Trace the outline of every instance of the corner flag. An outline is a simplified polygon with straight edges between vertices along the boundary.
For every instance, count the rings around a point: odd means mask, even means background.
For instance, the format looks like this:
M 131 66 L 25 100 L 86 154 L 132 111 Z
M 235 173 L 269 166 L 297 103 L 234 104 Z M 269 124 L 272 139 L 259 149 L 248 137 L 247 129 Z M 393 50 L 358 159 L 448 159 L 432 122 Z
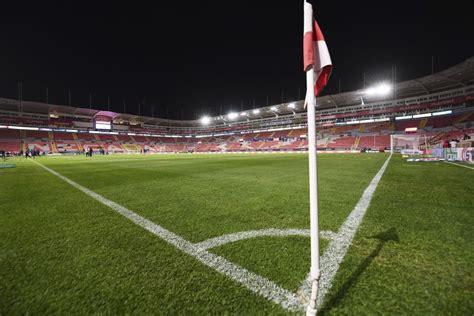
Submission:
M 307 309 L 307 315 L 316 315 L 316 305 L 320 274 L 319 253 L 318 195 L 317 170 L 317 160 L 316 121 L 315 109 L 316 105 L 316 98 L 321 92 L 328 82 L 332 69 L 332 65 L 328 49 L 322 33 L 318 25 L 313 16 L 312 5 L 304 0 L 304 37 L 303 41 L 304 61 L 304 71 L 306 72 L 307 84 L 307 88 L 305 104 L 307 105 L 308 129 L 309 176 L 310 216 L 311 258 L 311 268 L 310 275 L 312 286 L 312 290 L 310 300 Z
M 304 3 L 304 38 L 303 42 L 304 60 L 304 71 L 307 71 L 312 65 L 315 72 L 314 88 L 315 96 L 318 96 L 324 88 L 329 80 L 332 69 L 332 64 L 327 45 L 323 35 L 319 26 L 313 15 L 312 5 L 306 2 Z

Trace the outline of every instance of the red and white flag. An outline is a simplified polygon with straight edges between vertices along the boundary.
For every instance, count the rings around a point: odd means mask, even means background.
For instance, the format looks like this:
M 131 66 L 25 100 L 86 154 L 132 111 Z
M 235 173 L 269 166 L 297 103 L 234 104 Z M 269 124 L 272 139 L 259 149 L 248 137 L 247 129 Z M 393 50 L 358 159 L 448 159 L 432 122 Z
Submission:
M 312 5 L 305 1 L 304 6 L 304 41 L 303 45 L 304 57 L 304 69 L 305 73 L 313 65 L 314 73 L 314 88 L 315 96 L 318 96 L 322 91 L 328 82 L 332 68 L 332 64 L 327 45 L 318 24 L 313 16 L 313 12 Z

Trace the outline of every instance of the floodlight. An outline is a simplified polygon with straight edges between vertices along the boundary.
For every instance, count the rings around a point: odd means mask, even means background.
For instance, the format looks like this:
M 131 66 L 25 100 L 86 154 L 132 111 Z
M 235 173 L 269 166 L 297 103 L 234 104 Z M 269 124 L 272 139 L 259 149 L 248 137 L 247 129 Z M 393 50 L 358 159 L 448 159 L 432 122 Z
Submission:
M 450 110 L 446 110 L 448 111 L 444 111 L 432 113 L 433 116 L 438 116 L 443 115 L 452 114 L 452 111 Z
M 228 114 L 227 117 L 232 120 L 237 118 L 238 117 L 238 113 L 232 112 Z
M 269 109 L 272 111 L 277 111 L 277 107 L 275 106 L 273 106 Z
M 403 120 L 410 119 L 413 117 L 410 115 L 408 116 L 399 116 L 395 117 L 395 120 Z
M 365 90 L 365 94 L 371 96 L 375 96 L 375 95 L 379 96 L 383 96 L 387 95 L 391 92 L 392 88 L 392 87 L 390 84 L 386 83 L 381 83 L 373 87 L 371 87 Z
M 392 86 L 389 84 L 387 83 L 383 83 L 378 86 L 378 90 L 379 94 L 384 95 L 386 95 L 390 93 L 392 89 Z
M 413 118 L 419 118 L 430 117 L 431 115 L 431 113 L 421 113 L 423 114 L 419 114 L 413 115 Z
M 288 104 L 288 108 L 295 109 L 296 107 L 296 103 L 292 102 L 293 103 Z
M 209 124 L 211 120 L 210 117 L 206 116 L 205 116 L 201 118 L 201 124 L 203 125 L 207 125 Z
M 367 89 L 366 88 L 365 94 L 370 96 L 371 95 L 375 95 L 376 93 L 376 89 L 372 87 Z
M 255 109 L 251 112 L 253 112 L 253 114 L 259 114 L 260 112 L 260 110 L 259 109 Z
M 240 115 L 242 116 L 246 116 L 247 114 L 247 112 L 241 112 Z

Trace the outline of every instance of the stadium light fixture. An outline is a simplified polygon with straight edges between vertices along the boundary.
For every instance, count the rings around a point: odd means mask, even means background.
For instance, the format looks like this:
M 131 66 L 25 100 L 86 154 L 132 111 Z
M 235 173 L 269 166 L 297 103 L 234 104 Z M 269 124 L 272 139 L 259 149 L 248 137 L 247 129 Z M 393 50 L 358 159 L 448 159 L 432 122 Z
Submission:
M 39 129 L 40 128 L 32 127 L 16 126 L 8 126 L 9 129 L 22 130 L 27 130 L 38 131 Z
M 437 116 L 444 115 L 452 114 L 452 110 L 448 110 L 446 111 L 436 112 L 432 113 L 433 116 Z
M 369 96 L 383 96 L 387 95 L 392 91 L 392 87 L 390 84 L 386 83 L 381 83 L 373 87 L 371 87 L 365 90 L 365 94 Z
M 241 112 L 240 115 L 242 116 L 246 116 L 247 114 L 247 112 L 243 111 L 245 112 Z
M 206 116 L 205 116 L 200 119 L 202 120 L 200 120 L 202 125 L 207 125 L 209 124 L 211 120 L 210 117 Z
M 395 120 L 403 120 L 410 119 L 413 117 L 410 115 L 408 116 L 399 116 L 395 117 Z
M 254 114 L 259 114 L 260 112 L 260 110 L 259 109 L 255 109 L 251 112 Z
M 232 112 L 228 114 L 227 117 L 232 120 L 237 118 L 238 117 L 238 113 Z
M 413 118 L 418 118 L 431 117 L 431 113 L 421 113 L 423 114 L 419 114 L 413 115 Z
M 352 120 L 354 121 L 350 121 L 346 122 L 346 125 L 357 124 L 361 123 L 360 122 L 359 120 Z
M 292 102 L 293 103 L 288 104 L 288 108 L 293 109 L 297 108 L 296 107 L 296 103 Z
M 269 109 L 272 111 L 277 111 L 277 107 L 275 106 L 273 106 Z

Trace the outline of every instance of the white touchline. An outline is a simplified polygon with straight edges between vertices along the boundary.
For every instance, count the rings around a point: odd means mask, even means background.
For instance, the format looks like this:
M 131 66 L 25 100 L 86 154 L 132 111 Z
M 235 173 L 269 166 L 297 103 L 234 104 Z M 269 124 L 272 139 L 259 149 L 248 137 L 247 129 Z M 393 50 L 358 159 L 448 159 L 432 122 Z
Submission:
M 447 163 L 458 166 L 474 170 L 474 167 L 467 166 L 456 163 L 451 162 L 447 161 L 443 161 L 446 163 Z
M 371 181 L 356 205 L 346 220 L 341 226 L 335 237 L 331 240 L 322 257 L 320 263 L 321 278 L 319 284 L 317 305 L 320 307 L 327 293 L 343 259 L 364 216 L 369 206 L 376 188 L 388 164 L 392 155 L 391 153 L 381 168 Z M 311 293 L 311 281 L 308 277 L 303 283 L 298 292 L 306 302 Z
M 303 305 L 299 298 L 293 293 L 282 288 L 273 282 L 232 263 L 221 257 L 211 253 L 199 247 L 179 236 L 154 223 L 126 208 L 90 190 L 49 168 L 31 159 L 31 161 L 63 180 L 92 198 L 114 210 L 134 223 L 166 241 L 185 253 L 195 258 L 205 265 L 225 275 L 235 281 L 240 283 L 250 290 L 270 300 L 286 309 L 295 311 L 302 310 Z
M 310 229 L 279 229 L 272 228 L 268 229 L 264 229 L 251 231 L 247 231 L 235 233 L 228 234 L 206 240 L 194 245 L 203 249 L 209 249 L 213 248 L 230 243 L 246 239 L 254 238 L 259 237 L 276 237 L 297 236 L 310 237 Z M 320 234 L 321 237 L 327 239 L 332 239 L 336 234 L 330 231 L 321 231 Z

